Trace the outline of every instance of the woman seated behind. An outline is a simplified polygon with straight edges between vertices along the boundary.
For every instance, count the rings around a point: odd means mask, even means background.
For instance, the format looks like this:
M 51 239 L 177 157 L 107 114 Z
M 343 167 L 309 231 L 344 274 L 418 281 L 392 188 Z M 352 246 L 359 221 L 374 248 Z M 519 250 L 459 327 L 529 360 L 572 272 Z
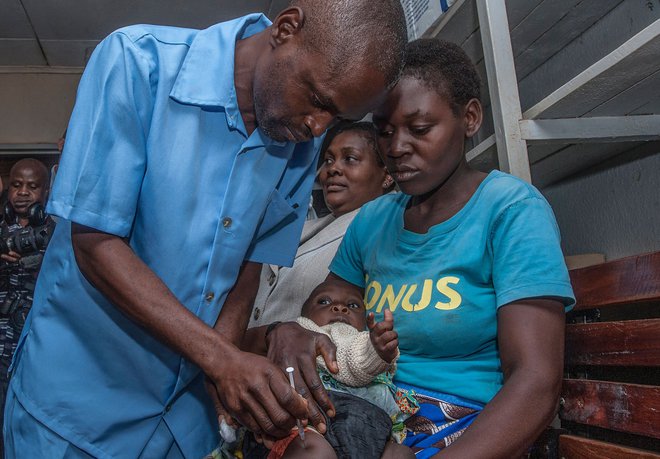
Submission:
M 321 164 L 318 176 L 326 205 L 332 214 L 305 223 L 298 250 L 291 268 L 264 265 L 249 327 L 254 327 L 277 321 L 293 319 L 299 315 L 300 307 L 312 291 L 328 274 L 328 267 L 348 226 L 363 204 L 392 190 L 394 186 L 392 178 L 388 174 L 377 152 L 375 127 L 370 123 L 361 122 L 357 123 L 342 123 L 328 133 L 321 151 Z
M 406 421 L 408 435 L 405 442 L 419 458 L 438 457 L 497 458 L 520 457 L 554 417 L 562 376 L 565 309 L 575 302 L 560 247 L 559 231 L 549 204 L 533 186 L 513 176 L 495 170 L 487 174 L 470 168 L 465 157 L 465 141 L 476 134 L 482 121 L 478 74 L 466 54 L 455 44 L 433 40 L 419 40 L 409 44 L 403 76 L 373 118 L 379 132 L 379 149 L 386 165 L 402 192 L 367 203 L 351 224 L 330 267 L 330 278 L 358 286 L 364 294 L 366 309 L 380 321 L 389 309 L 397 326 L 400 353 L 394 383 L 416 392 L 421 410 Z M 301 362 L 301 349 L 309 349 L 319 338 L 287 323 L 276 327 L 268 339 L 270 357 L 278 363 L 294 356 Z M 313 374 L 307 370 L 303 380 L 313 382 Z M 323 408 L 325 400 L 310 387 Z

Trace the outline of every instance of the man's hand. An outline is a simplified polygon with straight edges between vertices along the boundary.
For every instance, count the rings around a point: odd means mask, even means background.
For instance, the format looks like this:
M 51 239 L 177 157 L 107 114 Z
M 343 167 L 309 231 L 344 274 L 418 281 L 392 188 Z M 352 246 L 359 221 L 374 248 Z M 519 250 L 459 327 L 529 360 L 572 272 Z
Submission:
M 330 417 L 334 417 L 335 412 L 334 407 L 328 396 L 318 375 L 316 364 L 316 358 L 318 354 L 324 358 L 326 365 L 331 372 L 337 373 L 338 369 L 335 355 L 336 347 L 327 336 L 307 330 L 294 322 L 287 322 L 279 325 L 270 332 L 267 338 L 268 358 L 278 366 L 283 369 L 290 366 L 294 368 L 294 377 L 296 388 L 301 395 L 307 400 L 308 405 L 309 419 L 313 426 L 321 433 L 325 433 L 326 425 L 322 410 Z
M 4 254 L 0 255 L 1 259 L 11 263 L 15 263 L 19 261 L 21 257 L 21 255 L 16 252 L 12 251 L 10 251 L 6 254 Z
M 217 367 L 217 373 L 213 375 L 208 374 L 207 389 L 214 403 L 218 417 L 223 416 L 230 425 L 233 418 L 259 436 L 266 438 L 281 438 L 287 436 L 295 425 L 296 419 L 307 420 L 307 401 L 292 389 L 284 372 L 270 362 L 266 358 L 234 349 L 230 352 L 224 352 Z
M 214 327 L 215 331 L 234 346 L 214 348 L 217 353 L 206 368 L 206 374 L 215 376 L 207 376 L 207 389 L 213 401 L 219 421 L 223 418 L 228 425 L 235 426 L 237 420 L 255 433 L 255 438 L 260 438 L 267 444 L 272 440 L 287 435 L 297 419 L 307 420 L 307 402 L 291 388 L 283 372 L 264 357 L 242 352 L 235 347 L 240 345 L 252 308 L 261 271 L 261 264 L 246 261 L 242 266 L 235 284 L 227 297 Z
M 394 328 L 392 312 L 387 308 L 384 312 L 384 317 L 383 321 L 376 323 L 374 313 L 370 312 L 367 318 L 367 324 L 370 331 L 370 338 L 372 343 L 378 354 L 385 362 L 392 363 L 398 354 L 398 335 Z

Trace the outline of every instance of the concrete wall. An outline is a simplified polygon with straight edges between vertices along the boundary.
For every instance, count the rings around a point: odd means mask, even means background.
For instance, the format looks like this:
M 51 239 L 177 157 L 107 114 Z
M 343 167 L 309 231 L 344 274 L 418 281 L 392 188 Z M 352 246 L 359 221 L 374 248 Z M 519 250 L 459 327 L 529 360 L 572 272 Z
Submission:
M 80 71 L 69 71 L 65 73 L 41 73 L 37 71 L 24 70 L 13 73 L 0 73 L 0 132 L 0 144 L 55 144 L 62 134 L 67 125 L 73 106 L 78 83 L 80 76 Z
M 562 234 L 564 252 L 568 255 L 596 252 L 605 254 L 607 260 L 660 250 L 660 153 L 640 154 L 635 158 L 621 157 L 590 171 L 542 190 L 554 209 Z

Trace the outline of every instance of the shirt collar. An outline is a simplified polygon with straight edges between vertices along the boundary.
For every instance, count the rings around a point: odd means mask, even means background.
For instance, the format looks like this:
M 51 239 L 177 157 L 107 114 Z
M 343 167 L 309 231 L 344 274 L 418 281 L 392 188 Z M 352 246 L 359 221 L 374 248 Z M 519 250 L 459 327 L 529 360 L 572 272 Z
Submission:
M 264 146 L 269 146 L 281 148 L 290 150 L 289 153 L 293 152 L 293 148 L 286 148 L 289 147 L 293 147 L 295 144 L 287 142 L 282 142 L 274 140 L 269 137 L 263 132 L 259 126 L 258 126 L 249 137 L 243 145 L 243 149 L 247 150 Z M 241 129 L 245 129 L 244 128 L 241 121 Z
M 252 14 L 212 26 L 199 32 L 194 39 L 179 71 L 169 96 L 180 103 L 199 106 L 210 109 L 224 108 L 226 114 L 229 127 L 235 129 L 243 126 L 241 115 L 238 107 L 234 79 L 234 65 L 235 45 L 237 40 L 246 38 L 264 30 L 270 26 L 271 22 L 262 14 Z

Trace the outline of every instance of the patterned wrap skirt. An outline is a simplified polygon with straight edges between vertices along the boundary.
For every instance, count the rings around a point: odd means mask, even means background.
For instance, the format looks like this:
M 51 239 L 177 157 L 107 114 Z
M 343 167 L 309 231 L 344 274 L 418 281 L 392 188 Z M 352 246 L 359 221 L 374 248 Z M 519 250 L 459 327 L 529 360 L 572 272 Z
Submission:
M 417 458 L 423 459 L 430 458 L 457 439 L 474 420 L 485 406 L 479 403 L 451 395 L 440 393 L 401 383 L 397 383 L 398 387 L 413 391 L 419 405 L 419 411 L 404 422 L 407 432 L 403 444 L 411 448 Z

